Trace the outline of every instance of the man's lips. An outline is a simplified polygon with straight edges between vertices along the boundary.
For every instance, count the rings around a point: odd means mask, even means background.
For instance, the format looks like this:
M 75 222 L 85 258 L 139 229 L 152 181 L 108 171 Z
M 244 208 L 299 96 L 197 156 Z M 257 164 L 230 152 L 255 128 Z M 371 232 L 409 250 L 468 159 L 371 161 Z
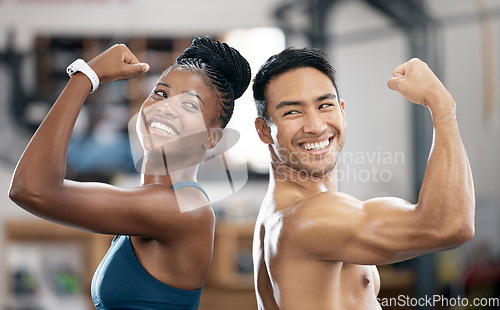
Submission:
M 308 134 L 296 137 L 292 140 L 292 144 L 298 145 L 302 149 L 309 152 L 325 152 L 331 148 L 333 140 L 338 136 L 339 132 L 335 129 L 331 128 L 317 135 Z
M 299 143 L 299 146 L 304 149 L 308 151 L 320 151 L 326 149 L 330 144 L 330 139 L 328 138 L 313 142 L 305 142 Z

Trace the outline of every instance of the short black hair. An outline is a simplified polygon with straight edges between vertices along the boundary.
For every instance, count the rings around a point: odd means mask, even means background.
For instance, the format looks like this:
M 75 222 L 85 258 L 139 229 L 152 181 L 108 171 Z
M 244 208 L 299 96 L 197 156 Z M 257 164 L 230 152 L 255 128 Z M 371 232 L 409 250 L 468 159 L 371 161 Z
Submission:
M 234 48 L 229 46 L 225 43 L 212 40 L 209 36 L 203 37 L 195 37 L 190 45 L 177 59 L 173 67 L 185 66 L 194 68 L 198 71 L 203 72 L 211 84 L 222 94 L 221 102 L 221 112 L 219 116 L 222 129 L 226 126 L 232 116 L 234 108 L 234 100 L 240 98 L 250 83 L 251 77 L 251 72 L 249 62 Z
M 262 118 L 267 122 L 269 118 L 267 111 L 267 102 L 265 96 L 266 87 L 272 79 L 291 70 L 300 68 L 309 67 L 317 69 L 329 77 L 338 93 L 338 90 L 335 78 L 335 70 L 326 58 L 326 54 L 319 49 L 307 47 L 305 48 L 297 48 L 289 47 L 279 53 L 272 56 L 262 65 L 253 81 L 253 95 L 257 110 L 258 117 Z

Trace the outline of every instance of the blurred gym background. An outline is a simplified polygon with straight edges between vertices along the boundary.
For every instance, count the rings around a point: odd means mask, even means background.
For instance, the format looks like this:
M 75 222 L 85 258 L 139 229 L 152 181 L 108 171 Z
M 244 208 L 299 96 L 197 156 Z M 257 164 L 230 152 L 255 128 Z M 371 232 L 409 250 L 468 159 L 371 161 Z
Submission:
M 432 138 L 432 127 L 427 109 L 409 103 L 385 86 L 394 68 L 412 57 L 418 57 L 427 62 L 456 99 L 460 130 L 472 165 L 476 194 L 476 235 L 472 241 L 458 249 L 429 255 L 394 265 L 380 266 L 382 282 L 380 297 L 440 295 L 449 298 L 500 297 L 500 99 L 499 95 L 500 43 L 500 2 L 492 0 L 224 0 L 218 1 L 100 0 L 0 0 L 0 192 L 0 309 L 90 309 L 90 280 L 94 270 L 107 249 L 111 237 L 82 232 L 40 220 L 16 206 L 8 199 L 7 192 L 14 167 L 27 143 L 67 81 L 66 66 L 78 57 L 88 60 L 114 43 L 125 43 L 143 61 L 152 65 L 149 75 L 104 85 L 88 99 L 75 127 L 68 154 L 68 179 L 100 181 L 123 186 L 138 185 L 138 173 L 134 170 L 127 132 L 127 125 L 158 77 L 190 43 L 194 36 L 210 35 L 235 47 L 249 60 L 254 74 L 268 57 L 288 46 L 314 46 L 323 49 L 336 69 L 340 96 L 345 100 L 348 125 L 346 144 L 339 162 L 340 189 L 361 199 L 379 196 L 396 196 L 416 202 Z M 236 102 L 235 113 L 228 126 L 240 132 L 240 140 L 227 154 L 228 162 L 238 167 L 243 181 L 234 194 L 215 202 L 217 225 L 213 263 L 199 309 L 256 309 L 253 287 L 250 245 L 254 220 L 268 182 L 268 151 L 257 137 L 253 125 L 256 114 L 250 90 Z M 216 196 L 220 185 L 208 175 L 205 181 Z M 384 307 L 384 309 L 433 309 L 428 306 Z M 488 304 L 483 309 L 498 309 Z

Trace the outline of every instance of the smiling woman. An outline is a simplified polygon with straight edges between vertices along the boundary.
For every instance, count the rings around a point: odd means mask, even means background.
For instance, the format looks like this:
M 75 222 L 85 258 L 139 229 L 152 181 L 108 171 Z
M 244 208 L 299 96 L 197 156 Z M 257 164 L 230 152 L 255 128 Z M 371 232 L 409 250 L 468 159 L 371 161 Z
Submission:
M 204 140 L 210 137 L 207 128 L 221 127 L 214 123 L 217 118 L 217 103 L 211 92 L 211 87 L 206 85 L 202 78 L 196 73 L 175 69 L 171 69 L 160 77 L 160 81 L 140 109 L 137 126 L 142 148 L 150 152 L 159 151 L 167 144 L 171 144 L 175 141 L 185 143 L 188 138 L 195 134 L 204 133 Z M 165 147 L 164 152 L 180 151 L 193 151 L 193 149 L 185 146 Z M 196 154 L 203 155 L 202 142 L 196 150 Z M 218 139 L 214 132 L 211 139 Z M 206 103 L 200 98 L 205 97 Z
M 141 107 L 135 126 L 143 154 L 140 187 L 123 189 L 105 184 L 76 182 L 65 179 L 65 169 L 68 144 L 75 121 L 90 91 L 94 91 L 102 83 L 111 82 L 149 71 L 149 65 L 140 62 L 125 45 L 115 45 L 87 63 L 75 62 L 68 71 L 71 77 L 66 87 L 33 137 L 20 160 L 14 174 L 9 195 L 19 206 L 43 218 L 99 233 L 116 235 L 108 252 L 95 273 L 92 284 L 92 296 L 96 309 L 198 309 L 202 289 L 212 258 L 215 217 L 208 198 L 196 179 L 198 167 L 206 152 L 214 147 L 222 136 L 222 131 L 231 117 L 234 107 L 234 100 L 240 97 L 250 82 L 250 67 L 240 53 L 226 44 L 205 37 L 195 39 L 174 64 L 163 73 L 153 90 Z

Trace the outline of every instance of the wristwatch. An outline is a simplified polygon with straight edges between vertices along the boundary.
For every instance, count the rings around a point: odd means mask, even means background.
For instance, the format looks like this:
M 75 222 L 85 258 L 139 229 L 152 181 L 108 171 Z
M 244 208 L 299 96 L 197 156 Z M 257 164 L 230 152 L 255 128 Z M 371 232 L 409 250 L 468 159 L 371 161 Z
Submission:
M 94 70 L 82 59 L 77 59 L 72 63 L 68 66 L 66 70 L 69 76 L 71 76 L 77 73 L 77 72 L 81 72 L 86 75 L 89 79 L 91 81 L 92 85 L 91 93 L 93 93 L 99 86 L 100 82 L 98 77 Z

